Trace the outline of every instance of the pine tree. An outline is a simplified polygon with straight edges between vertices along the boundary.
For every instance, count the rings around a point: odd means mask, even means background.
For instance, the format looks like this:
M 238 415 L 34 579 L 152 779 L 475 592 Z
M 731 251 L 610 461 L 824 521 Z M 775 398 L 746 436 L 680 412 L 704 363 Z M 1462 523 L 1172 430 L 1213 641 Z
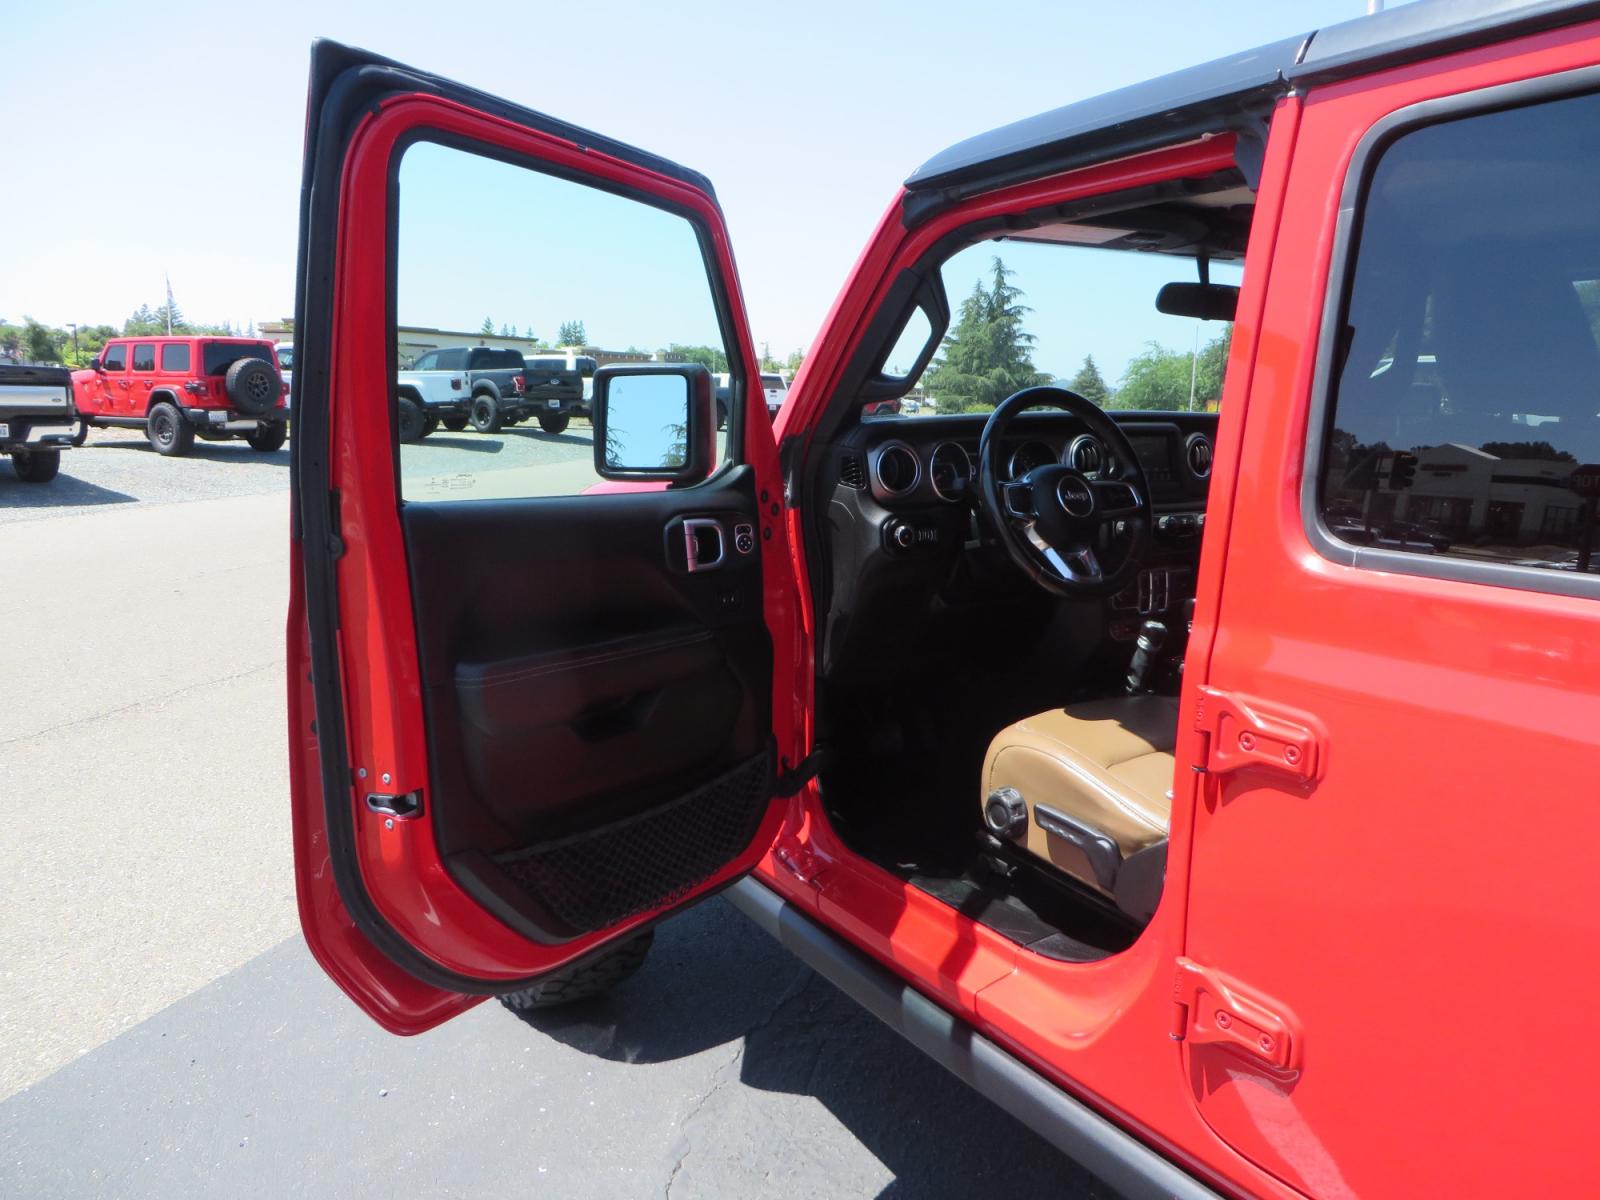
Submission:
M 495 327 L 492 318 L 486 316 L 480 329 L 480 334 L 491 336 L 495 334 Z
M 561 323 L 558 334 L 558 344 L 565 346 L 582 346 L 587 344 L 587 336 L 584 322 L 580 320 L 572 320 Z
M 1047 382 L 1050 377 L 1036 370 L 1031 358 L 1034 336 L 1023 330 L 1024 315 L 1033 310 L 1022 304 L 1022 290 L 1009 282 L 1012 275 L 998 256 L 992 262 L 992 281 L 989 289 L 977 280 L 970 295 L 963 301 L 956 326 L 944 338 L 939 357 L 924 380 L 929 394 L 938 401 L 941 411 L 979 411 L 992 409 L 1012 393 Z
M 1100 406 L 1105 406 L 1112 393 L 1091 355 L 1085 357 L 1082 367 L 1067 384 L 1067 388 Z

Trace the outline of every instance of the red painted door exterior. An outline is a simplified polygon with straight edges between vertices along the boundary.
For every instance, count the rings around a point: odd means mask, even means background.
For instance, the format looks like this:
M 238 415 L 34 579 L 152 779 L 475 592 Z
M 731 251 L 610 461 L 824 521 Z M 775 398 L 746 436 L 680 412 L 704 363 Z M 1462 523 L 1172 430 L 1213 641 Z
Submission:
M 1592 845 L 1600 827 L 1600 600 L 1347 565 L 1320 554 L 1303 524 L 1301 492 L 1319 342 L 1345 178 L 1360 141 L 1377 122 L 1413 104 L 1600 63 L 1600 37 L 1591 25 L 1308 91 L 1304 105 L 1255 359 L 1228 395 L 1245 406 L 1228 529 L 1221 599 L 1206 683 L 1224 698 L 1256 705 L 1309 735 L 1293 756 L 1315 777 L 1218 761 L 1258 731 L 1190 702 L 1185 719 L 1211 727 L 1211 774 L 1201 777 L 1189 873 L 1186 957 L 1260 1003 L 1252 1035 L 1274 1042 L 1271 1052 L 1217 1036 L 1216 1023 L 1239 1025 L 1215 989 L 1194 991 L 1182 1061 L 1200 1115 L 1232 1147 L 1298 1189 L 1316 1196 L 1581 1195 L 1593 1192 L 1591 1087 L 1600 1054 L 1583 1034 L 1600 980 L 1589 923 L 1600 902 Z M 1293 1036 L 1292 1064 L 1269 1066 L 1285 1035 Z

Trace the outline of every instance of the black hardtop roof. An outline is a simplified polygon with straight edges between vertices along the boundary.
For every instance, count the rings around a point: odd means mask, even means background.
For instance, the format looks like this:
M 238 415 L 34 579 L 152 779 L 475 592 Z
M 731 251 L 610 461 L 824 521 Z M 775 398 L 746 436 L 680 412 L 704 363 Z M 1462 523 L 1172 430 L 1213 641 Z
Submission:
M 1068 168 L 1115 153 L 1132 153 L 1219 128 L 1257 126 L 1272 104 L 1295 84 L 1312 84 L 1600 16 L 1600 0 L 1418 0 L 1409 4 L 1297 36 L 1055 109 L 961 141 L 931 158 L 911 174 L 904 186 L 913 193 L 943 192 L 945 199 Z

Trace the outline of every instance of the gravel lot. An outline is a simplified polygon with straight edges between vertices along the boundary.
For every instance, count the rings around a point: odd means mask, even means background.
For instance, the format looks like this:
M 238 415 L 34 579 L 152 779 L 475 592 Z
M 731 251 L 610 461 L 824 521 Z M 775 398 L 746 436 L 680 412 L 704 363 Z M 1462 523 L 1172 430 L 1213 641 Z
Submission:
M 95 431 L 50 486 L 21 485 L 0 465 L 0 550 L 8 639 L 45 650 L 11 673 L 0 729 L 0 863 L 0 1196 L 473 1196 L 531 1191 L 557 1197 L 832 1197 L 1105 1196 L 1069 1162 L 841 997 L 717 899 L 666 923 L 647 966 L 614 997 L 584 1010 L 522 1022 L 492 1001 L 417 1040 L 383 1035 L 328 983 L 298 937 L 289 842 L 282 653 L 287 583 L 287 451 L 261 456 L 242 444 L 198 445 L 191 459 L 161 459 L 134 433 Z M 518 428 L 501 436 L 445 435 L 405 449 L 405 487 L 570 492 L 590 478 L 587 426 L 557 438 Z

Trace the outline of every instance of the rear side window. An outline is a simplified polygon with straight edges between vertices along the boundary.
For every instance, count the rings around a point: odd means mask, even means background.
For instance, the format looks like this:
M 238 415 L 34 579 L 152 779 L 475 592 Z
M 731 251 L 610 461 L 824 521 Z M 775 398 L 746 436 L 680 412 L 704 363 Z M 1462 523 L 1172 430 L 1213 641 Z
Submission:
M 102 356 L 102 369 L 106 371 L 125 371 L 127 364 L 127 345 L 114 345 L 106 349 Z
M 525 364 L 521 354 L 515 350 L 479 349 L 472 352 L 472 368 L 478 370 L 503 370 L 507 369 L 522 370 Z
M 265 343 L 251 344 L 207 343 L 203 349 L 204 374 L 210 376 L 225 374 L 228 368 L 236 361 L 242 358 L 256 358 L 272 363 L 273 357 L 270 345 Z
M 1403 133 L 1381 150 L 1357 211 L 1349 286 L 1330 386 L 1330 414 L 1316 498 L 1325 533 L 1344 544 L 1441 559 L 1568 573 L 1595 571 L 1596 499 L 1600 492 L 1600 204 L 1600 97 L 1582 96 L 1464 117 Z M 1502 581 L 1542 586 L 1538 576 L 1517 572 Z
M 135 344 L 132 365 L 133 371 L 153 371 L 155 367 L 155 344 Z
M 466 368 L 468 352 L 465 348 L 439 351 L 432 369 L 447 370 L 459 370 Z
M 186 373 L 190 370 L 191 362 L 191 347 L 187 344 L 164 344 L 161 349 L 161 368 L 163 372 Z

